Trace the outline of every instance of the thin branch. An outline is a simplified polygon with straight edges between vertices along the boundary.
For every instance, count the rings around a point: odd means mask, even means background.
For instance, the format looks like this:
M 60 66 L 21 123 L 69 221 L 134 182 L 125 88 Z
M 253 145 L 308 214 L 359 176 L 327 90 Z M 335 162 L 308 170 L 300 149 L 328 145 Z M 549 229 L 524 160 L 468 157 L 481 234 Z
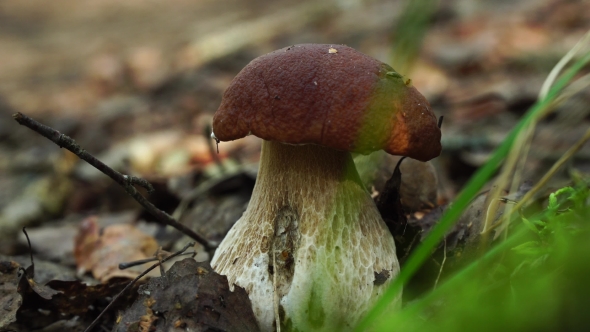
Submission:
M 185 247 L 169 256 L 154 264 L 126 285 L 123 290 L 117 294 L 105 308 L 90 325 L 83 332 L 88 332 L 96 325 L 99 320 L 125 291 L 131 287 L 139 280 L 144 276 L 163 263 L 181 254 L 189 248 L 189 247 L 194 246 L 194 243 L 188 243 Z
M 34 278 L 34 267 L 33 252 L 30 240 L 27 232 L 26 231 L 26 227 L 23 227 L 22 230 L 25 235 L 26 239 L 27 239 L 30 256 L 31 264 L 31 269 L 30 278 Z
M 442 273 L 447 257 L 447 242 L 445 238 L 444 242 L 443 257 L 442 263 L 440 264 L 440 268 L 436 279 L 433 288 L 433 290 L 436 289 Z
M 118 267 L 120 270 L 124 270 L 135 266 L 142 265 L 146 263 L 155 262 L 153 261 L 158 261 L 158 257 L 149 257 L 151 258 L 147 258 L 129 262 L 120 263 Z M 194 252 L 190 252 L 181 254 L 182 255 L 192 255 L 193 257 L 198 253 Z
M 171 226 L 204 246 L 207 251 L 214 249 L 215 245 L 211 244 L 203 237 L 184 225 L 178 222 L 168 214 L 156 207 L 137 191 L 134 185 L 142 186 L 150 192 L 154 190 L 151 184 L 146 180 L 136 177 L 122 174 L 114 170 L 100 161 L 80 147 L 73 139 L 48 126 L 42 124 L 19 112 L 13 114 L 13 118 L 21 125 L 25 126 L 47 138 L 57 144 L 57 145 L 70 151 L 100 171 L 108 176 L 124 188 L 126 192 L 148 211 L 154 217 L 161 223 Z

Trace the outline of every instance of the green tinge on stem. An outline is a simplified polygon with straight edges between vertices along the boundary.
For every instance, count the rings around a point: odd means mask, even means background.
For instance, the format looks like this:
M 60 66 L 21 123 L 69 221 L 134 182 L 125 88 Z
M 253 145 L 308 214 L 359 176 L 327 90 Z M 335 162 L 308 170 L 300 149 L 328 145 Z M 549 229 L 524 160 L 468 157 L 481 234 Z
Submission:
M 587 53 L 572 65 L 553 86 L 544 99 L 536 102 L 497 149 L 485 165 L 479 169 L 443 216 L 440 221 L 411 256 L 401 270 L 397 278 L 389 287 L 374 307 L 356 327 L 354 331 L 364 331 L 377 321 L 381 314 L 400 291 L 430 255 L 435 246 L 440 242 L 444 235 L 452 226 L 472 199 L 484 185 L 497 169 L 510 150 L 517 136 L 524 127 L 536 119 L 539 114 L 548 106 L 574 77 L 590 60 L 590 53 Z

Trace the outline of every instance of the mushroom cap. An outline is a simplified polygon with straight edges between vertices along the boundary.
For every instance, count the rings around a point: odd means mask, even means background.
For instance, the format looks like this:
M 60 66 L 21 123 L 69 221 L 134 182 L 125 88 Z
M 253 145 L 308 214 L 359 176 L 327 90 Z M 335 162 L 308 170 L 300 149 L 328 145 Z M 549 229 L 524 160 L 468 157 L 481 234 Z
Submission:
M 335 149 L 366 154 L 381 149 L 391 154 L 407 156 L 424 162 L 439 155 L 441 150 L 441 133 L 428 101 L 406 80 L 388 65 L 344 45 L 312 44 L 302 44 L 284 48 L 259 57 L 250 62 L 233 80 L 223 95 L 222 102 L 213 119 L 213 129 L 215 137 L 222 141 L 234 140 L 252 134 L 263 139 L 290 144 L 317 144 Z

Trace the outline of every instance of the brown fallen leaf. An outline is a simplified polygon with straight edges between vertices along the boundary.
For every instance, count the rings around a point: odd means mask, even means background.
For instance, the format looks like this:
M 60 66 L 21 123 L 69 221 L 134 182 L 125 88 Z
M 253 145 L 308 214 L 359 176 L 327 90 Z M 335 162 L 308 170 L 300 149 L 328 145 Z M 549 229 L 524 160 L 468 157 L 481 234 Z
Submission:
M 77 316 L 81 316 L 104 304 L 105 299 L 112 297 L 118 293 L 126 286 L 128 282 L 112 282 L 90 286 L 78 280 L 58 280 L 54 279 L 47 282 L 42 281 L 46 264 L 41 264 L 36 269 L 42 277 L 36 281 L 31 277 L 35 269 L 32 264 L 25 271 L 18 262 L 7 260 L 0 260 L 0 308 L 5 310 L 6 316 L 0 315 L 0 332 L 4 328 L 16 331 L 26 331 L 35 330 L 55 324 L 54 328 L 47 331 L 65 331 L 59 328 L 59 321 Z M 127 307 L 137 297 L 137 292 L 131 290 L 123 295 L 115 306 L 115 310 Z M 6 325 L 18 318 L 16 325 Z M 24 272 L 20 279 L 17 274 L 19 270 Z M 39 312 L 44 312 L 43 316 L 39 317 Z M 66 326 L 75 323 L 75 319 Z M 18 282 L 18 287 L 14 284 Z
M 124 86 L 125 82 L 125 66 L 120 56 L 112 52 L 103 52 L 90 57 L 85 67 L 86 77 L 90 86 L 98 96 L 106 97 Z
M 19 282 L 19 291 L 24 288 L 26 283 L 32 290 L 35 293 L 45 300 L 50 300 L 56 295 L 60 293 L 60 291 L 55 290 L 50 287 L 37 283 L 34 279 L 34 266 L 32 265 L 27 268 L 28 269 L 23 269 L 24 273 Z
M 127 262 L 139 260 L 152 257 L 158 248 L 158 244 L 154 238 L 142 232 L 132 225 L 126 224 L 120 224 L 107 226 L 101 233 L 97 224 L 97 217 L 93 216 L 84 220 L 81 224 L 78 234 L 75 239 L 75 245 L 74 254 L 79 274 L 91 271 L 94 277 L 103 283 L 113 278 L 134 278 L 141 273 L 145 268 L 141 265 L 124 270 L 119 270 L 118 265 L 123 262 Z M 156 277 L 157 273 L 152 274 L 148 274 Z
M 102 301 L 106 298 L 111 298 L 119 293 L 128 283 L 128 281 L 122 281 L 112 282 L 90 286 L 78 280 L 74 281 L 51 280 L 45 284 L 60 293 L 53 297 L 50 303 L 50 308 L 59 312 L 62 316 L 69 315 L 81 315 L 91 310 L 92 305 L 96 306 L 98 301 Z M 137 292 L 136 293 L 137 286 L 135 286 L 121 296 L 115 306 L 115 308 L 125 308 L 136 298 Z
M 164 277 L 152 278 L 147 284 L 140 287 L 139 292 L 140 296 L 131 307 L 122 314 L 112 331 L 118 332 L 137 331 L 173 331 L 178 330 L 189 331 L 259 331 L 247 294 L 243 288 L 236 286 L 233 292 L 229 290 L 227 278 L 214 272 L 207 262 L 197 262 L 192 259 L 188 258 L 174 264 Z
M 400 171 L 400 163 L 407 158 L 404 158 L 399 160 L 392 175 L 385 183 L 379 194 L 375 199 L 376 204 L 383 219 L 394 237 L 399 233 L 402 233 L 407 223 L 407 219 L 404 213 L 400 198 L 400 187 L 402 182 L 401 178 L 402 174 Z
M 80 281 L 72 281 L 52 280 L 43 285 L 37 285 L 51 290 L 56 293 L 49 298 L 45 298 L 37 290 L 32 287 L 27 288 L 25 283 L 24 287 L 19 288 L 19 292 L 23 299 L 23 302 L 18 312 L 26 317 L 33 316 L 39 310 L 45 310 L 48 314 L 46 319 L 55 321 L 60 318 L 65 318 L 70 316 L 83 315 L 89 311 L 106 298 L 112 297 L 119 293 L 129 282 L 112 282 L 90 286 Z M 125 293 L 116 305 L 116 308 L 123 308 L 136 298 L 136 292 L 130 291 Z
M 31 265 L 26 268 L 19 268 L 19 271 L 22 272 L 18 285 L 18 290 L 21 295 L 29 289 L 45 300 L 51 300 L 53 296 L 59 294 L 60 292 L 55 290 L 50 287 L 40 284 L 35 281 L 35 266 L 32 254 L 31 252 Z M 29 246 L 29 250 L 32 250 L 30 244 L 29 237 L 24 227 L 23 232 L 27 239 Z
M 438 181 L 436 171 L 431 162 L 423 162 L 409 158 L 407 158 L 400 164 L 401 181 L 398 187 L 401 204 L 404 212 L 409 213 L 417 211 L 433 209 L 436 205 L 438 186 Z M 370 177 L 365 180 L 368 188 L 372 188 L 376 194 L 381 195 L 386 189 L 386 183 L 393 173 L 395 168 L 401 157 L 384 154 L 383 159 L 379 161 L 378 166 L 374 170 Z
M 135 87 L 142 91 L 151 91 L 163 85 L 169 78 L 171 74 L 170 67 L 165 58 L 161 49 L 154 47 L 149 47 L 145 46 L 133 49 L 127 60 L 127 67 L 131 80 Z
M 2 311 L 0 315 L 0 330 L 4 329 L 8 325 L 16 321 L 16 314 L 22 303 L 22 296 L 17 292 L 18 276 L 18 270 L 19 264 L 13 261 L 0 261 L 0 307 Z

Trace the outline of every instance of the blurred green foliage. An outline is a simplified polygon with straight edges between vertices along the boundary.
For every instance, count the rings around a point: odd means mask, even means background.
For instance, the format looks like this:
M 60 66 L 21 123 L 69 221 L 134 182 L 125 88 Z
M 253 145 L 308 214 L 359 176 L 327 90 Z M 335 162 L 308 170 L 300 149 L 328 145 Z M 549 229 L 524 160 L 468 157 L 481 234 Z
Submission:
M 546 209 L 529 218 L 517 218 L 511 235 L 484 256 L 463 269 L 445 283 L 422 299 L 410 304 L 398 314 L 383 318 L 377 330 L 382 331 L 398 330 L 409 331 L 460 331 L 467 330 L 490 331 L 554 331 L 587 330 L 590 325 L 588 310 L 590 303 L 590 193 L 587 183 L 582 183 L 574 188 L 568 187 L 559 190 L 551 195 Z
M 534 123 L 551 108 L 564 89 L 590 61 L 590 51 L 579 57 L 552 85 L 548 92 L 533 105 L 484 165 L 475 174 L 429 234 L 408 259 L 397 278 L 389 287 L 376 305 L 357 326 L 355 331 L 363 331 L 375 326 L 378 331 L 405 330 L 426 331 L 460 331 L 472 328 L 479 330 L 565 330 L 583 328 L 590 316 L 581 313 L 590 305 L 590 288 L 585 284 L 590 274 L 590 242 L 588 236 L 590 218 L 587 183 L 574 188 L 565 188 L 551 195 L 547 208 L 536 218 L 522 218 L 518 228 L 512 231 L 512 235 L 470 265 L 462 269 L 457 276 L 442 284 L 439 288 L 394 314 L 385 312 L 389 302 L 394 299 L 427 259 L 473 198 L 490 179 L 500 166 L 525 128 Z M 407 1 L 406 8 L 394 30 L 392 64 L 399 72 L 407 73 L 416 59 L 431 18 L 439 2 L 431 0 Z
M 392 47 L 391 66 L 404 76 L 410 73 L 414 63 L 419 57 L 422 41 L 430 26 L 430 22 L 439 4 L 439 0 L 419 0 L 417 1 L 407 1 L 403 12 L 394 28 L 392 35 Z
M 478 170 L 429 234 L 416 249 L 406 262 L 395 281 L 390 285 L 376 305 L 359 324 L 355 330 L 363 331 L 379 320 L 388 305 L 399 293 L 403 287 L 430 256 L 431 252 L 440 242 L 445 234 L 453 225 L 476 194 L 480 191 L 500 166 L 512 148 L 518 136 L 532 123 L 537 121 L 550 107 L 563 90 L 573 79 L 590 61 L 590 51 L 581 57 L 556 80 L 544 98 L 539 100 L 534 104 L 491 156 L 485 165 Z

